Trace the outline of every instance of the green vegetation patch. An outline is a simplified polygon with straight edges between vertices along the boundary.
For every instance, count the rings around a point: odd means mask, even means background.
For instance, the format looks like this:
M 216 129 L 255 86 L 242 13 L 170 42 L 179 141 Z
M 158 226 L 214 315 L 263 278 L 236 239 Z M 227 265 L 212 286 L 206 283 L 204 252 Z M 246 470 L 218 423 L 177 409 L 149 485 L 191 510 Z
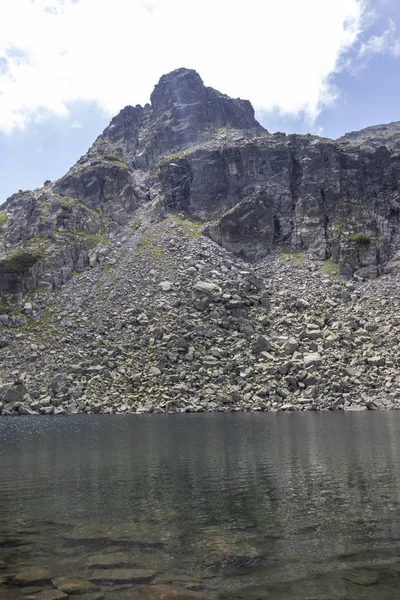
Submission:
M 142 224 L 142 220 L 139 218 L 135 218 L 130 222 L 130 226 L 133 231 L 137 231 L 141 226 Z
M 35 265 L 39 261 L 40 255 L 36 253 L 34 254 L 18 250 L 11 255 L 6 259 L 0 261 L 0 273 L 13 273 L 20 274 L 25 272 Z
M 48 292 L 48 288 L 44 287 L 39 287 L 35 289 L 30 291 L 24 298 L 25 302 L 33 302 L 38 299 L 38 297 L 44 295 Z
M 23 243 L 23 249 L 31 255 L 33 250 L 36 252 L 32 253 L 38 255 L 38 251 L 42 251 L 46 249 L 51 246 L 52 242 L 50 238 L 46 236 L 42 236 L 38 235 L 28 239 Z
M 167 257 L 167 255 L 163 248 L 159 246 L 152 246 L 151 248 L 151 252 L 154 258 L 158 260 L 165 260 Z
M 89 247 L 90 249 L 95 247 L 100 244 L 104 244 L 103 245 L 107 244 L 108 240 L 107 236 L 99 234 L 90 234 L 82 232 L 76 232 L 75 235 L 78 238 L 82 238 L 86 239 L 89 243 Z
M 10 306 L 8 301 L 6 297 L 0 296 L 0 314 L 18 314 L 18 311 L 14 308 Z
M 177 160 L 187 158 L 185 157 L 189 154 L 189 150 L 174 153 L 166 156 L 161 159 L 159 163 L 161 165 L 166 165 Z
M 106 245 L 108 241 L 108 237 L 104 234 L 90 234 L 85 232 L 79 231 L 72 232 L 68 231 L 56 231 L 52 234 L 59 244 L 61 241 L 65 242 L 66 240 L 71 241 L 76 241 L 80 239 L 85 240 L 90 243 L 88 245 L 91 250 L 93 248 L 100 244 Z
M 107 161 L 108 160 L 124 164 L 121 158 L 114 154 L 110 153 L 106 154 L 105 153 L 104 157 Z
M 284 258 L 289 261 L 291 262 L 298 263 L 303 262 L 306 260 L 304 256 L 289 249 L 285 248 L 280 251 L 278 255 L 280 258 Z
M 66 197 L 62 197 L 60 204 L 61 208 L 63 209 L 73 206 L 71 207 L 76 206 L 81 208 L 87 211 L 88 213 L 88 208 L 81 202 L 72 198 Z
M 350 234 L 348 237 L 348 241 L 354 243 L 359 246 L 367 246 L 371 244 L 372 240 L 371 236 L 362 233 L 358 233 L 356 234 Z
M 21 328 L 21 331 L 23 331 L 34 334 L 36 335 L 38 339 L 43 339 L 57 335 L 60 336 L 59 328 L 55 326 L 53 322 L 55 313 L 51 309 L 47 308 L 43 310 L 38 321 L 36 321 L 31 317 L 27 317 L 27 325 Z
M 163 261 L 167 259 L 167 255 L 165 251 L 162 247 L 155 244 L 156 236 L 155 231 L 146 230 L 142 235 L 139 243 L 137 246 L 137 253 L 140 254 L 146 253 L 151 255 L 155 260 Z M 136 259 L 134 256 L 133 263 Z
M 184 159 L 192 155 L 197 150 L 201 149 L 201 144 L 191 146 L 191 147 L 182 151 L 170 154 L 163 157 L 158 163 L 156 167 L 165 166 L 170 163 L 176 161 L 180 159 Z
M 7 217 L 4 211 L 0 211 L 0 229 L 1 229 L 5 226 L 7 221 Z
M 161 172 L 160 168 L 156 168 L 152 173 L 149 178 L 152 181 L 154 181 L 158 179 L 161 173 Z
M 191 238 L 199 238 L 202 234 L 202 228 L 204 227 L 204 223 L 198 221 L 194 221 L 187 219 L 183 219 L 178 216 L 173 216 L 172 219 L 175 223 L 179 224 L 186 235 Z
M 339 279 L 340 277 L 340 273 L 339 264 L 332 261 L 332 259 L 328 259 L 323 263 L 322 268 L 322 272 L 330 276 L 334 279 Z

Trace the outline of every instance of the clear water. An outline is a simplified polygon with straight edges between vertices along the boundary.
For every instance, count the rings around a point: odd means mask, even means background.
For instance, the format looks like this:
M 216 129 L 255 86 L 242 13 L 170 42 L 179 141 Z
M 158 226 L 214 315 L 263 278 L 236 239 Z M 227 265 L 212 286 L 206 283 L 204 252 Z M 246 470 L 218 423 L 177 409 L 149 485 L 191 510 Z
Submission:
M 94 572 L 110 573 L 110 581 L 97 581 L 97 594 L 90 590 L 89 599 L 173 598 L 274 599 L 400 599 L 400 413 L 362 413 L 223 414 L 10 418 L 0 419 L 0 559 L 7 564 L 0 572 L 0 598 L 23 598 L 26 590 L 15 585 L 15 574 L 29 566 L 46 567 L 53 577 L 81 577 L 90 582 Z M 145 581 L 113 581 L 112 562 L 119 567 L 151 570 Z M 40 590 L 51 590 L 55 585 L 48 581 L 39 584 Z

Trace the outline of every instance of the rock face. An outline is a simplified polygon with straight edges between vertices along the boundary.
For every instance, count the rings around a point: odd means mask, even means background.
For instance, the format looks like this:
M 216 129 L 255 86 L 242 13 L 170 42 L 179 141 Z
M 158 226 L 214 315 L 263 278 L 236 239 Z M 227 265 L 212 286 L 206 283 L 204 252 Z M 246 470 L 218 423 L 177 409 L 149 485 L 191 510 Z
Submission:
M 204 85 L 196 71 L 181 68 L 160 78 L 146 106 L 126 106 L 64 177 L 39 189 L 13 194 L 0 209 L 0 378 L 0 411 L 2 415 L 59 414 L 82 412 L 176 412 L 206 410 L 273 410 L 351 408 L 362 397 L 362 408 L 397 407 L 396 366 L 400 357 L 392 347 L 398 331 L 396 288 L 400 264 L 400 124 L 394 123 L 348 134 L 336 141 L 309 135 L 271 134 L 258 124 L 249 101 L 230 98 Z M 392 394 L 386 403 L 376 382 Z M 382 299 L 387 322 L 381 319 Z M 363 298 L 368 298 L 370 311 L 366 311 Z
M 372 126 L 359 131 L 347 133 L 337 141 L 357 146 L 361 144 L 375 148 L 381 146 L 385 146 L 392 151 L 400 150 L 400 122 L 394 122 L 392 123 Z
M 250 195 L 236 205 L 216 222 L 209 226 L 206 231 L 211 238 L 220 245 L 238 255 L 254 259 L 261 258 L 270 253 L 275 239 L 276 231 L 271 199 L 266 192 L 261 192 Z
M 270 252 L 274 245 L 283 245 L 295 250 L 310 252 L 319 259 L 333 258 L 345 276 L 377 277 L 395 250 L 398 239 L 400 156 L 400 125 L 395 123 L 348 134 L 336 142 L 308 135 L 269 134 L 254 118 L 254 110 L 248 101 L 230 98 L 205 85 L 195 70 L 179 69 L 161 77 L 151 96 L 151 104 L 144 106 L 127 106 L 114 119 L 85 155 L 59 180 L 33 192 L 21 192 L 9 198 L 0 214 L 0 292 L 4 295 L 22 294 L 41 286 L 58 287 L 88 265 L 92 267 L 103 259 L 99 252 L 109 236 L 125 225 L 142 204 L 152 201 L 168 210 L 183 210 L 204 221 L 215 221 L 207 230 L 212 239 L 242 256 L 256 260 Z

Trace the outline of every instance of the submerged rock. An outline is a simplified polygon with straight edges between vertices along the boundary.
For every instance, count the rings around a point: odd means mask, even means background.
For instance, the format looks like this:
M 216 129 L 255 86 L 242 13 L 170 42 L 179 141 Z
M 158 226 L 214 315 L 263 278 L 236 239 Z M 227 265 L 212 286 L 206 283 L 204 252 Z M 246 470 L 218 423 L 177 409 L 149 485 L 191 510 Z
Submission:
M 79 578 L 59 577 L 52 580 L 53 585 L 66 594 L 70 595 L 73 594 L 86 594 L 87 592 L 96 591 L 99 589 L 97 585 L 87 580 Z
M 17 585 L 24 586 L 41 583 L 46 583 L 51 582 L 52 575 L 48 569 L 39 567 L 26 567 L 17 572 L 17 573 L 13 578 L 13 583 Z
M 49 590 L 44 590 L 36 594 L 32 595 L 25 596 L 25 600 L 63 600 L 68 598 L 67 594 L 59 590 L 53 589 L 47 589 Z
M 95 570 L 89 574 L 90 581 L 97 583 L 118 583 L 141 582 L 150 581 L 156 574 L 156 572 L 148 569 L 118 568 L 105 568 L 103 569 Z
M 212 600 L 212 596 L 207 595 L 201 592 L 194 591 L 183 588 L 177 588 L 173 586 L 165 585 L 152 585 L 148 586 L 143 586 L 139 588 L 141 596 L 144 600 Z
M 129 568 L 135 566 L 135 561 L 134 557 L 126 553 L 115 552 L 103 555 L 97 555 L 89 558 L 87 564 L 89 568 L 93 568 L 97 569 L 102 568 Z

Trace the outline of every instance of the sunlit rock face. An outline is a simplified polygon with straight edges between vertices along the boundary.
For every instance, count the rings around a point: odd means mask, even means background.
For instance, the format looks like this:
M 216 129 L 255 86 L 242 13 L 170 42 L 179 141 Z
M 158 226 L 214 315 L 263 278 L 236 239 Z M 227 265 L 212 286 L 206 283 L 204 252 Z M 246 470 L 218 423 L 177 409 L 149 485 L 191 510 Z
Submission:
M 400 123 L 377 126 L 348 134 L 336 141 L 309 135 L 271 134 L 257 122 L 250 101 L 231 98 L 205 85 L 196 71 L 182 68 L 161 77 L 152 94 L 150 105 L 124 107 L 82 158 L 60 179 L 37 190 L 20 192 L 10 197 L 0 212 L 0 295 L 22 295 L 38 286 L 57 287 L 69 279 L 75 271 L 100 264 L 109 237 L 124 228 L 145 204 L 158 216 L 164 211 L 181 211 L 207 224 L 205 231 L 214 241 L 240 256 L 256 261 L 281 246 L 308 253 L 317 259 L 338 262 L 342 275 L 373 279 L 385 271 L 395 271 L 399 262 L 396 258 L 400 201 Z

